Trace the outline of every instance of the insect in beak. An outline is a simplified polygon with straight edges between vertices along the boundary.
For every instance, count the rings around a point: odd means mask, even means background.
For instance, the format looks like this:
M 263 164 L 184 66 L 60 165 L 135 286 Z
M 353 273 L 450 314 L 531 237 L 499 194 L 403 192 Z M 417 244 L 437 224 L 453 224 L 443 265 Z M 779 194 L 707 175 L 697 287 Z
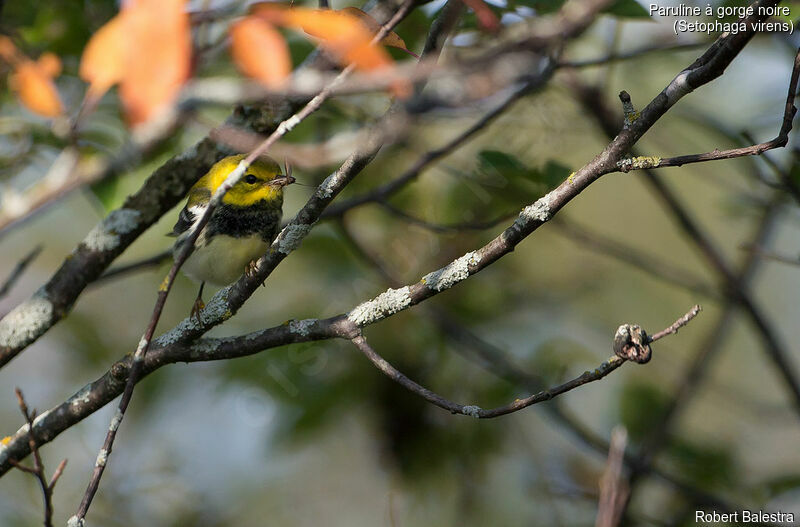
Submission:
M 290 175 L 279 175 L 269 182 L 271 186 L 284 187 L 289 185 L 295 182 L 295 178 Z

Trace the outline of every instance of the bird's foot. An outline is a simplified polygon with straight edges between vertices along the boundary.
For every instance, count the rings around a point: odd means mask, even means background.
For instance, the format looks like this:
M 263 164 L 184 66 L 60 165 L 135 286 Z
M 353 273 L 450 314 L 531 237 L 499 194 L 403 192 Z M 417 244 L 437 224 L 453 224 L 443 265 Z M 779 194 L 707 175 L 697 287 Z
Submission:
M 254 259 L 247 264 L 245 268 L 244 274 L 249 278 L 255 277 L 258 273 L 258 259 Z M 260 285 L 265 286 L 264 281 Z
M 195 301 L 192 308 L 191 312 L 191 316 L 196 320 L 198 324 L 202 321 L 200 316 L 200 312 L 205 308 L 205 304 L 201 297 L 198 297 Z

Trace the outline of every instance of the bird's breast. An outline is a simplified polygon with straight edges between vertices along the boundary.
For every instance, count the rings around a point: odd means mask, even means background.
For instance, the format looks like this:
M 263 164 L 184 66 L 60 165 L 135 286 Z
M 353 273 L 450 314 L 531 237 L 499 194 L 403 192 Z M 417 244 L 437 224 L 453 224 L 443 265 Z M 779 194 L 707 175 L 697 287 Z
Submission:
M 222 234 L 217 234 L 212 237 L 206 239 L 204 244 L 198 245 L 184 264 L 181 269 L 187 276 L 199 282 L 208 282 L 215 285 L 226 285 L 235 281 L 244 271 L 249 262 L 261 256 L 266 252 L 268 245 L 258 233 L 249 236 L 235 237 Z

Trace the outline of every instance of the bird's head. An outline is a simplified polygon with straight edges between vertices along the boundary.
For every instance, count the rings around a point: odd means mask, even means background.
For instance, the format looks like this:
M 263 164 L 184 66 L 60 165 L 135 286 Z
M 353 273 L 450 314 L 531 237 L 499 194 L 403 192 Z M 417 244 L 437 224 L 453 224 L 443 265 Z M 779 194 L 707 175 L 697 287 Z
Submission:
M 263 202 L 266 206 L 278 208 L 282 207 L 283 201 L 283 188 L 295 181 L 294 176 L 281 174 L 280 166 L 273 159 L 262 157 L 249 166 L 247 170 L 239 180 L 223 197 L 223 204 L 239 207 L 249 207 Z M 228 176 L 246 156 L 236 155 L 224 158 L 216 163 L 194 186 L 190 195 L 190 206 L 193 195 L 200 200 L 210 198 Z

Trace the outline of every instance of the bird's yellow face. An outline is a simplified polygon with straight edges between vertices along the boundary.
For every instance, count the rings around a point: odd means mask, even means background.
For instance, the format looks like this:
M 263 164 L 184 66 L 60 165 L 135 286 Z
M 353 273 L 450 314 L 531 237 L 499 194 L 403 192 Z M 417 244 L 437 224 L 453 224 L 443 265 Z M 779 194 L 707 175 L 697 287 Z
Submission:
M 267 206 L 281 207 L 283 202 L 283 187 L 292 182 L 293 178 L 282 175 L 278 164 L 273 160 L 266 158 L 262 158 L 253 163 L 239 180 L 224 196 L 223 203 L 237 207 L 248 207 L 264 201 Z M 241 155 L 227 157 L 216 163 L 192 188 L 189 195 L 189 206 L 205 201 L 212 195 L 245 156 Z

